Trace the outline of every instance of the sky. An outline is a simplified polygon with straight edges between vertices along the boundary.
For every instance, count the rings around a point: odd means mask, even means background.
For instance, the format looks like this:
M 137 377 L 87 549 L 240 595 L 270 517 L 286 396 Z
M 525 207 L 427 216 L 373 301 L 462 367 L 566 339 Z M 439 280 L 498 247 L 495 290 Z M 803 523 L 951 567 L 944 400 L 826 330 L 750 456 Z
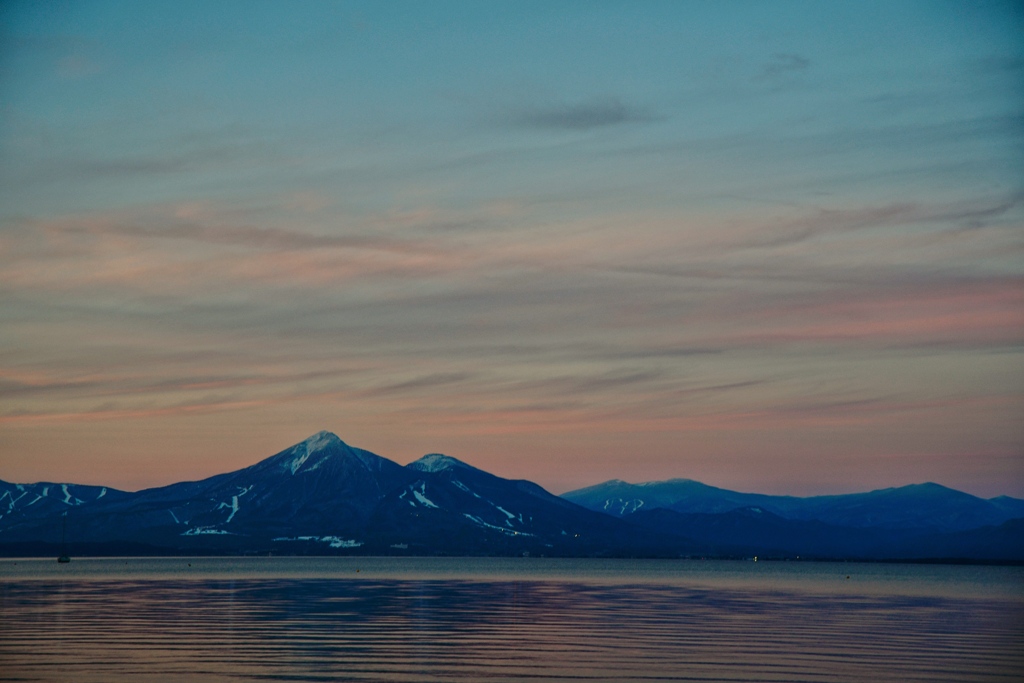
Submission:
M 95 483 L 131 490 L 201 478 L 251 465 L 323 429 L 401 464 L 440 451 L 504 477 L 530 479 L 557 493 L 615 478 L 636 482 L 682 477 L 737 490 L 803 495 L 850 492 L 932 481 L 987 497 L 1024 491 L 1024 4 L 994 2 L 257 2 L 14 2 L 0 4 L 0 480 Z

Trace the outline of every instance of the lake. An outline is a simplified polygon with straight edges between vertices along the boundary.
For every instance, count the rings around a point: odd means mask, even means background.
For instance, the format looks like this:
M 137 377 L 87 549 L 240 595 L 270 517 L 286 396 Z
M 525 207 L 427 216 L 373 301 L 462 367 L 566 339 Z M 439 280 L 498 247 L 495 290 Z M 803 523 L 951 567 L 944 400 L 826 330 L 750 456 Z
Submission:
M 158 558 L 76 559 L 63 566 L 52 560 L 0 560 L 0 681 L 113 681 L 615 681 L 1020 681 L 1024 672 L 1024 568 L 1010 567 L 742 561 L 452 558 Z

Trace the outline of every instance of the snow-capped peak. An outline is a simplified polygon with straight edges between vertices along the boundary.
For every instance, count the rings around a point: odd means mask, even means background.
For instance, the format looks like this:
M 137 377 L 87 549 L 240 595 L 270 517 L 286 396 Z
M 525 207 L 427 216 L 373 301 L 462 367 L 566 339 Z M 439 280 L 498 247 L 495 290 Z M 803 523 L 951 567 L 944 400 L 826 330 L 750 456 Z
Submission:
M 339 437 L 330 431 L 323 430 L 309 437 L 302 443 L 306 446 L 307 452 L 311 454 L 320 451 L 329 446 L 343 443 Z
M 313 435 L 293 448 L 293 454 L 291 458 L 282 464 L 294 474 L 303 469 L 309 470 L 316 469 L 321 462 L 311 463 L 308 467 L 303 467 L 312 456 L 333 446 L 344 445 L 341 439 L 331 432 L 324 430 Z
M 472 469 L 476 469 L 471 466 L 455 458 L 439 453 L 430 453 L 407 465 L 409 468 L 420 471 L 429 472 L 439 472 L 455 468 Z

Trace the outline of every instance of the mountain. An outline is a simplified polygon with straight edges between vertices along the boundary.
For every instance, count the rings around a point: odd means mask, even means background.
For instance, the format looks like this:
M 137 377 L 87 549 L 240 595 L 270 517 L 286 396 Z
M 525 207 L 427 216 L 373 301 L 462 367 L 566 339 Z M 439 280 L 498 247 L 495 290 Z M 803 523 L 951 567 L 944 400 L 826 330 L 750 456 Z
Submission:
M 255 541 L 272 544 L 273 539 L 298 536 L 325 539 L 324 543 L 339 545 L 354 542 L 351 537 L 365 526 L 375 506 L 387 492 L 410 478 L 402 466 L 365 450 L 350 447 L 334 434 L 322 431 L 300 443 L 250 467 L 197 482 L 185 482 L 138 492 L 111 505 L 93 506 L 74 515 L 76 538 L 87 543 L 114 540 L 145 540 L 161 547 L 207 549 L 224 548 L 258 550 L 249 546 Z
M 0 544 L 11 546 L 59 540 L 59 515 L 68 510 L 68 538 L 81 549 L 119 544 L 171 553 L 329 553 L 333 552 L 443 554 L 550 554 L 554 555 L 677 554 L 687 551 L 686 539 L 637 530 L 623 521 L 585 509 L 551 494 L 531 482 L 502 479 L 447 456 L 434 453 L 404 467 L 371 452 L 349 446 L 334 434 L 323 432 L 247 468 L 195 482 L 184 482 L 132 493 L 69 485 L 3 485 L 18 501 L 0 521 Z M 45 504 L 22 504 L 26 497 L 46 486 Z
M 640 511 L 661 508 L 689 514 L 719 514 L 742 508 L 757 508 L 786 519 L 821 522 L 842 527 L 888 529 L 893 530 L 912 529 L 924 532 L 948 533 L 1001 524 L 1011 519 L 1024 517 L 1024 501 L 1007 497 L 986 500 L 932 483 L 927 483 L 854 494 L 809 497 L 779 496 L 734 492 L 683 479 L 634 484 L 616 480 L 566 493 L 562 497 L 589 509 L 622 517 Z
M 483 554 L 533 553 L 563 555 L 641 554 L 646 555 L 677 554 L 687 550 L 690 544 L 684 539 L 662 538 L 658 533 L 640 532 L 619 520 L 593 512 L 553 495 L 534 483 L 523 480 L 507 480 L 480 470 L 449 456 L 431 454 L 405 467 L 417 475 L 414 480 L 391 491 L 379 505 L 370 526 L 371 536 L 390 545 L 406 545 L 415 551 L 428 551 L 432 548 L 468 548 Z
M 1005 513 L 1010 515 L 1014 518 L 1019 518 L 1024 517 L 1024 500 L 1014 498 L 1007 496 L 999 496 L 988 500 L 990 502 Z
M 593 510 L 621 517 L 643 510 L 665 508 L 686 513 L 721 513 L 744 507 L 759 507 L 779 512 L 800 504 L 797 498 L 733 492 L 687 479 L 679 479 L 633 484 L 616 479 L 593 486 L 561 494 L 563 498 Z
M 882 560 L 933 559 L 966 559 L 996 561 L 1024 561 L 1024 519 L 1014 519 L 997 526 L 986 526 L 965 531 L 947 532 L 922 532 L 916 529 L 893 529 L 838 526 L 815 520 L 787 519 L 754 506 L 716 514 L 700 513 L 682 513 L 664 508 L 640 511 L 627 516 L 625 520 L 643 529 L 668 535 L 676 534 L 695 544 L 713 547 L 716 555 L 773 558 Z
M 433 452 L 405 466 L 347 444 L 331 432 L 321 432 L 249 467 L 204 479 L 133 492 L 63 483 L 0 484 L 0 555 L 56 555 L 65 512 L 70 554 L 288 554 L 638 556 L 642 557 L 745 556 L 863 559 L 950 559 L 1024 561 L 1024 501 L 1005 497 L 985 500 L 931 483 L 849 495 L 802 498 L 733 492 L 685 479 L 640 484 L 612 481 L 557 497 L 530 481 L 503 479 L 451 457 Z
M 834 524 L 857 527 L 879 527 L 891 529 L 917 529 L 944 532 L 962 531 L 984 526 L 1001 524 L 1016 516 L 1011 509 L 1003 508 L 991 501 L 933 483 L 925 483 L 855 494 L 809 497 L 790 515 L 799 519 L 816 519 Z
M 131 494 L 108 487 L 92 486 L 46 482 L 30 484 L 14 484 L 0 481 L 0 529 L 10 525 L 23 518 L 55 518 L 67 510 L 102 500 L 106 502 L 118 500 Z
M 624 518 L 638 527 L 667 534 L 676 534 L 707 544 L 715 544 L 718 555 L 773 557 L 796 557 L 826 559 L 835 558 L 856 559 L 892 557 L 891 551 L 901 539 L 898 533 L 873 529 L 861 529 L 836 526 L 817 521 L 787 519 L 758 507 L 734 508 L 724 513 L 682 513 L 668 508 L 644 509 Z

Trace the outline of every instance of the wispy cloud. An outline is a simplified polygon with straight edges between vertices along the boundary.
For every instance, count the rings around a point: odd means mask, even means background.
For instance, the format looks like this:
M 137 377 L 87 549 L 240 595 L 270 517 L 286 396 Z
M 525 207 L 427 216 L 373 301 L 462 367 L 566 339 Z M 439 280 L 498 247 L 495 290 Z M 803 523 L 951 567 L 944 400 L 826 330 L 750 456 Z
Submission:
M 474 376 L 470 373 L 457 372 L 455 373 L 436 373 L 382 386 L 378 386 L 365 391 L 364 394 L 370 396 L 380 396 L 418 392 L 429 394 L 433 390 L 455 384 L 463 383 Z
M 515 125 L 532 128 L 554 130 L 580 131 L 626 124 L 651 122 L 655 118 L 651 112 L 643 108 L 628 105 L 618 98 L 606 97 L 570 103 L 549 104 L 524 108 L 513 115 L 512 120 Z
M 139 3 L 135 33 L 105 5 L 64 4 L 44 11 L 5 10 L 0 128 L 0 413 L 5 429 L 4 454 L 62 452 L 53 442 L 93 433 L 95 458 L 114 448 L 148 466 L 123 434 L 233 430 L 230 447 L 248 464 L 267 434 L 284 447 L 297 430 L 331 428 L 358 444 L 367 435 L 432 449 L 459 442 L 473 461 L 478 447 L 556 469 L 563 453 L 587 463 L 659 462 L 654 476 L 701 476 L 688 465 L 721 461 L 752 472 L 832 471 L 833 451 L 849 459 L 891 453 L 879 472 L 907 453 L 997 454 L 1020 453 L 1021 355 L 1024 345 L 1024 207 L 1021 178 L 1020 42 L 1008 27 L 1020 17 L 1003 7 L 984 11 L 985 31 L 966 30 L 958 12 L 879 8 L 870 17 L 829 3 L 737 13 L 659 2 L 637 12 L 620 3 L 592 12 L 556 2 L 543 22 L 514 6 L 501 10 L 503 21 L 481 20 L 490 10 L 448 13 L 444 35 L 428 2 L 399 15 L 367 5 L 369 32 L 352 32 L 338 13 L 317 3 L 281 22 L 273 10 L 229 17 L 214 2 L 194 16 Z M 309 26 L 340 32 L 341 40 L 309 40 Z M 53 34 L 61 26 L 75 26 L 81 38 Z
M 806 71 L 811 65 L 811 61 L 807 58 L 795 53 L 774 53 L 754 80 L 763 81 L 777 81 L 786 76 Z
M 94 421 L 113 421 L 191 415 L 234 410 L 252 409 L 266 404 L 266 402 L 250 400 L 242 401 L 216 400 L 208 400 L 200 402 L 188 403 L 173 406 L 149 408 L 125 408 L 105 407 L 73 412 L 63 412 L 43 411 L 34 413 L 25 411 L 6 414 L 0 414 L 0 424 L 15 425 L 19 426 L 37 424 L 65 424 L 69 422 Z

